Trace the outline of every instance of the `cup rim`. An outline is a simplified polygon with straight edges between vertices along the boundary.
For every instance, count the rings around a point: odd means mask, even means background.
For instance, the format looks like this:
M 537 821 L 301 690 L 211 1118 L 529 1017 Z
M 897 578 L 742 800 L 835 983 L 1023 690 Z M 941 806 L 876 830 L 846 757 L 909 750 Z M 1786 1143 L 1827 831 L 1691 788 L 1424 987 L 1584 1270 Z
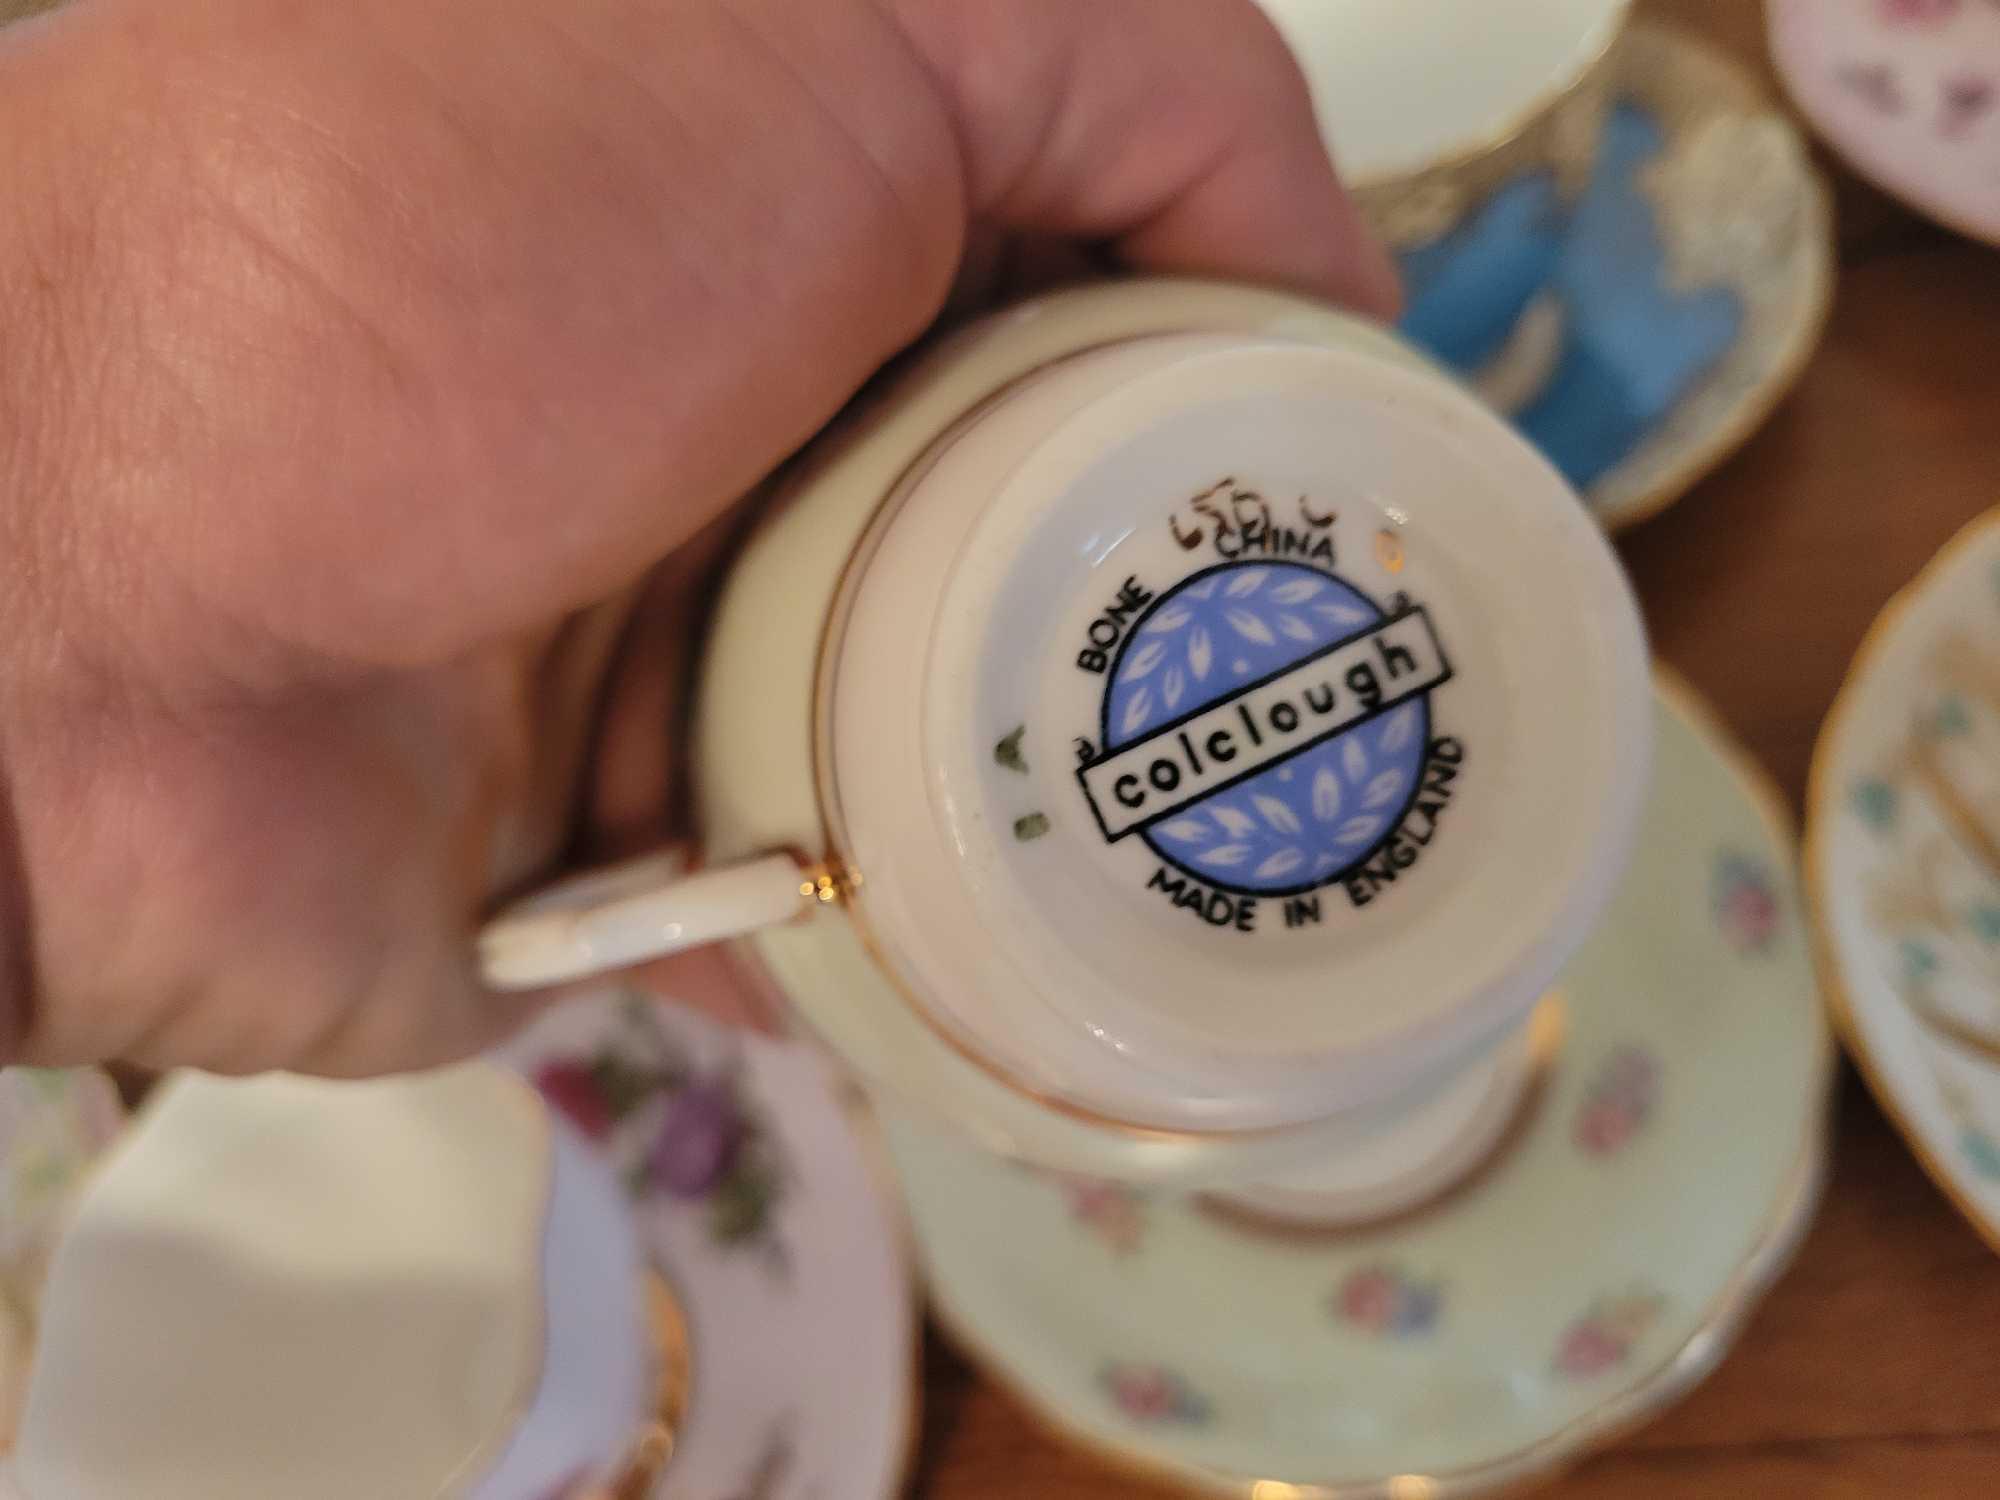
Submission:
M 1154 1141 L 1247 1141 L 1286 1136 L 1379 1109 L 1404 1087 L 1454 1070 L 1531 1014 L 1546 984 L 1519 985 L 1523 969 L 1535 968 L 1571 929 L 1590 930 L 1599 909 L 1578 892 L 1550 912 L 1554 925 L 1540 936 L 1511 947 L 1503 967 L 1468 986 L 1466 999 L 1393 1034 L 1315 1044 L 1321 1070 L 1366 1068 L 1371 1057 L 1397 1080 L 1326 1109 L 1310 1102 L 1281 1119 L 1205 1126 L 1133 1118 L 1100 1100 L 1087 1102 L 1025 1074 L 1018 1061 L 992 1055 L 953 1025 L 896 960 L 857 894 L 867 875 L 855 867 L 853 838 L 836 768 L 833 722 L 842 648 L 862 582 L 898 516 L 954 442 L 1048 368 L 1146 338 L 1190 330 L 1169 325 L 1089 344 L 1016 373 L 965 410 L 895 471 L 844 561 L 819 632 L 813 671 L 811 762 L 819 841 L 843 895 L 846 921 L 869 961 L 907 1010 L 951 1050 L 1015 1094 L 1087 1124 Z M 1642 767 L 1624 790 L 1613 789 L 1585 865 L 1608 858 L 1615 868 L 1628 853 L 1648 780 Z M 1633 690 L 1616 700 L 1613 735 L 1631 747 L 1634 727 L 1650 721 L 1650 688 L 1642 671 Z M 1246 343 L 1269 343 L 1269 336 L 1244 331 Z M 1294 1088 L 1309 1092 L 1301 1077 Z
M 1343 179 L 1350 190 L 1363 195 L 1413 186 L 1435 177 L 1458 173 L 1506 151 L 1608 73 L 1619 42 L 1632 22 L 1637 0 L 1613 0 L 1603 19 L 1604 37 L 1596 48 L 1579 48 L 1570 60 L 1532 95 L 1499 117 L 1498 122 L 1470 131 L 1424 157 L 1358 171 L 1343 171 Z M 1327 142 L 1338 158 L 1337 143 Z

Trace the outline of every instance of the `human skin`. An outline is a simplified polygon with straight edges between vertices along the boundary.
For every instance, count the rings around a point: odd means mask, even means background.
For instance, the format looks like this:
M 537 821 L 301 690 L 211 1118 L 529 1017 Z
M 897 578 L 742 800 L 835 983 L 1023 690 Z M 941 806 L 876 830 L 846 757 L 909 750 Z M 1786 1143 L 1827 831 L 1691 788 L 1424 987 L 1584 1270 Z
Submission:
M 489 1045 L 546 998 L 489 993 L 473 971 L 471 934 L 495 900 L 572 862 L 673 836 L 681 676 L 704 588 L 749 490 L 937 317 L 1021 271 L 1091 260 L 1281 284 L 1385 314 L 1395 278 L 1338 189 L 1290 58 L 1249 0 L 78 0 L 0 33 L 0 549 L 0 1060 L 366 1073 L 423 1065 Z M 742 992 L 699 955 L 661 978 L 730 1011 Z

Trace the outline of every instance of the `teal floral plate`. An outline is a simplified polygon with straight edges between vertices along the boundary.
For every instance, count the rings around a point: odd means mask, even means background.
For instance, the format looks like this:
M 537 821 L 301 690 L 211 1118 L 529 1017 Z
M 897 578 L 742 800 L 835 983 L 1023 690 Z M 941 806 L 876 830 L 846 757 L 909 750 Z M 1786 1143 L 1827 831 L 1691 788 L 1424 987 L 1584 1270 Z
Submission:
M 1032 1173 L 898 1117 L 889 1128 L 937 1313 L 966 1349 L 1053 1427 L 1114 1461 L 1212 1493 L 1261 1500 L 1437 1500 L 1487 1491 L 1553 1470 L 1681 1396 L 1719 1360 L 1751 1305 L 1782 1269 L 1811 1215 L 1821 1174 L 1832 1051 L 1799 918 L 1788 828 L 1772 791 L 1683 686 L 1659 683 L 1657 776 L 1637 857 L 1605 922 L 1560 981 L 1567 1028 L 1530 1115 L 1477 1177 L 1426 1208 L 1367 1229 L 1317 1234 L 1259 1229 L 1190 1198 Z
M 1989 1242 L 2000 1250 L 2000 509 L 1972 523 L 1886 608 L 1864 641 L 1816 747 L 1808 799 L 1807 880 L 1821 943 L 1830 1002 L 1848 1048 L 1879 1100 L 1936 1180 Z
M 627 1182 L 645 1249 L 684 1305 L 691 1353 L 690 1393 L 674 1450 L 651 1500 L 884 1500 L 898 1490 L 916 1429 L 916 1309 L 903 1244 L 872 1143 L 825 1062 L 804 1046 L 726 1030 L 686 1009 L 633 990 L 592 995 L 554 1009 L 501 1053 L 613 1161 Z

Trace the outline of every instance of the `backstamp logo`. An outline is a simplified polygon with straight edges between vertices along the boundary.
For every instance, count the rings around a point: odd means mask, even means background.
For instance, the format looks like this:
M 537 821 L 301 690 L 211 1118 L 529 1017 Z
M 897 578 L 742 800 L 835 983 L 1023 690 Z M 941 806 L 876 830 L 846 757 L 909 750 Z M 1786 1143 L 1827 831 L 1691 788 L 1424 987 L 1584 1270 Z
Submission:
M 1104 838 L 1113 844 L 1136 837 L 1161 861 L 1147 885 L 1218 925 L 1254 932 L 1256 897 L 1303 897 L 1326 886 L 1341 885 L 1353 906 L 1366 906 L 1430 845 L 1463 763 L 1464 745 L 1435 731 L 1432 696 L 1453 677 L 1450 660 L 1426 609 L 1403 593 L 1380 603 L 1318 561 L 1244 560 L 1203 567 L 1157 596 L 1130 579 L 1112 606 L 1124 605 L 1115 650 L 1091 649 L 1078 663 L 1104 682 L 1095 735 L 1079 735 L 1077 781 Z M 1317 897 L 1285 902 L 1285 926 L 1321 921 Z

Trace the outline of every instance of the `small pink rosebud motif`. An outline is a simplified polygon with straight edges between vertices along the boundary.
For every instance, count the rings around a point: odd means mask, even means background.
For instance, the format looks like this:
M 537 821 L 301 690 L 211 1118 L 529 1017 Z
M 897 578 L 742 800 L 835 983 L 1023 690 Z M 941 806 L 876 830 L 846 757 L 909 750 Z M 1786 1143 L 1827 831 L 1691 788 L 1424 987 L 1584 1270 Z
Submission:
M 1375 1265 L 1359 1269 L 1347 1276 L 1335 1291 L 1332 1301 L 1334 1315 L 1355 1329 L 1381 1337 L 1406 1338 L 1429 1332 L 1435 1325 L 1443 1304 L 1442 1286 L 1434 1282 L 1421 1282 L 1393 1266 Z
M 1717 860 L 1713 888 L 1713 905 L 1719 930 L 1734 951 L 1747 957 L 1768 951 L 1777 935 L 1782 921 L 1782 910 L 1768 869 L 1759 860 L 1727 851 Z
M 1553 1361 L 1555 1372 L 1570 1379 L 1586 1379 L 1608 1371 L 1624 1363 L 1640 1340 L 1650 1331 L 1663 1309 L 1665 1299 L 1649 1291 L 1638 1291 L 1599 1300 L 1561 1335 Z
M 1112 1365 L 1105 1368 L 1099 1380 L 1121 1412 L 1134 1421 L 1149 1424 L 1197 1425 L 1205 1421 L 1210 1413 L 1206 1400 L 1193 1391 L 1179 1375 L 1159 1365 Z
M 1627 1046 L 1612 1054 L 1595 1077 L 1575 1119 L 1574 1138 L 1578 1147 L 1589 1155 L 1607 1159 L 1624 1149 L 1639 1133 L 1654 1113 L 1659 1089 L 1659 1065 L 1651 1053 L 1641 1047 Z
M 1146 1203 L 1143 1194 L 1125 1184 L 1102 1179 L 1056 1175 L 1054 1179 L 1064 1196 L 1073 1219 L 1114 1253 L 1123 1256 L 1135 1253 L 1143 1243 L 1146 1227 Z

